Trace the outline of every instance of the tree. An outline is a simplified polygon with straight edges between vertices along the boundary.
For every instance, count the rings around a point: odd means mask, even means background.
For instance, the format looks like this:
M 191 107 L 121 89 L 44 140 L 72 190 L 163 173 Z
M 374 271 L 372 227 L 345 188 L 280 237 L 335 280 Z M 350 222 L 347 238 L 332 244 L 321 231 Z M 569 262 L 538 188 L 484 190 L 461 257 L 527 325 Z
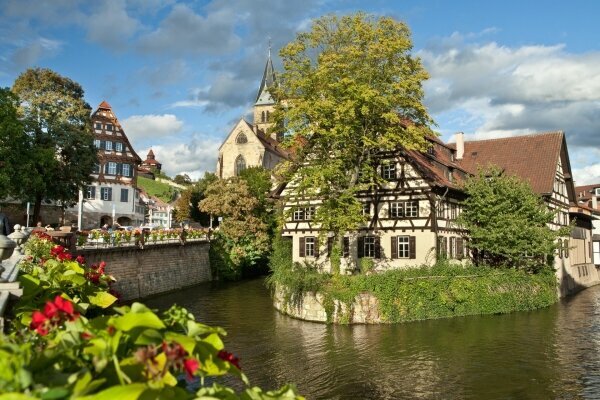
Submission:
M 410 55 L 412 46 L 408 26 L 387 16 L 377 18 L 360 13 L 350 16 L 325 16 L 314 21 L 310 32 L 301 33 L 280 51 L 284 69 L 280 87 L 273 90 L 280 102 L 274 114 L 276 130 L 285 130 L 288 134 L 287 144 L 295 149 L 296 157 L 282 168 L 284 177 L 293 183 L 287 186 L 291 197 L 318 198 L 322 201 L 316 212 L 315 220 L 326 231 L 332 231 L 338 238 L 340 233 L 357 228 L 363 222 L 362 207 L 354 195 L 358 192 L 382 183 L 376 172 L 376 157 L 383 150 L 412 149 L 424 150 L 426 146 L 425 136 L 432 133 L 429 127 L 433 122 L 422 102 L 423 94 L 422 83 L 428 76 L 419 59 Z
M 210 214 L 200 211 L 198 205 L 201 200 L 205 198 L 205 191 L 210 184 L 218 180 L 218 178 L 214 173 L 206 172 L 203 178 L 199 179 L 197 183 L 182 192 L 180 197 L 177 201 L 175 206 L 176 212 L 176 219 L 179 223 L 190 219 L 203 225 L 204 226 L 209 226 L 210 222 Z
M 216 246 L 222 249 L 223 256 L 228 259 L 222 263 L 230 278 L 238 278 L 243 268 L 254 266 L 259 260 L 264 258 L 269 249 L 269 240 L 268 227 L 260 215 L 261 205 L 259 200 L 253 196 L 247 183 L 238 177 L 225 180 L 219 180 L 210 184 L 205 191 L 206 198 L 199 202 L 199 207 L 201 211 L 222 217 L 223 219 L 216 234 Z
M 28 69 L 17 78 L 11 90 L 20 100 L 19 113 L 28 136 L 28 151 L 22 155 L 30 170 L 28 179 L 21 181 L 18 196 L 25 200 L 34 200 L 34 220 L 38 220 L 42 199 L 61 201 L 63 207 L 75 202 L 79 190 L 91 182 L 91 174 L 97 161 L 97 152 L 94 146 L 90 114 L 92 108 L 83 100 L 84 92 L 79 84 L 48 69 Z
M 173 179 L 174 182 L 181 185 L 190 185 L 192 182 L 191 178 L 186 174 L 177 174 Z
M 469 246 L 473 252 L 475 263 L 486 263 L 496 267 L 511 267 L 524 269 L 535 272 L 550 261 L 557 247 L 557 239 L 561 236 L 568 235 L 568 229 L 553 230 L 547 225 L 553 222 L 555 214 L 532 189 L 529 183 L 514 176 L 503 175 L 502 171 L 498 166 L 479 171 L 477 176 L 469 178 L 463 187 L 468 197 L 464 202 L 464 209 L 457 222 L 469 231 Z
M 27 163 L 23 156 L 27 149 L 27 135 L 25 134 L 24 127 L 17 114 L 18 102 L 18 98 L 7 88 L 0 88 L 0 198 L 4 198 L 8 195 L 18 194 L 21 182 L 27 179 Z

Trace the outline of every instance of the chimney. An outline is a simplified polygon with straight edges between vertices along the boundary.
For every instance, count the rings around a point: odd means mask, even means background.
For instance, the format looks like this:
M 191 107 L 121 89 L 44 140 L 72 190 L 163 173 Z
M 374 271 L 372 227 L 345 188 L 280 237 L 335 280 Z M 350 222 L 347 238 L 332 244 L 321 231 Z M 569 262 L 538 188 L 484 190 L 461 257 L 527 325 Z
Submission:
M 464 133 L 462 132 L 458 132 L 455 134 L 456 142 L 456 160 L 460 160 L 463 158 L 464 154 Z

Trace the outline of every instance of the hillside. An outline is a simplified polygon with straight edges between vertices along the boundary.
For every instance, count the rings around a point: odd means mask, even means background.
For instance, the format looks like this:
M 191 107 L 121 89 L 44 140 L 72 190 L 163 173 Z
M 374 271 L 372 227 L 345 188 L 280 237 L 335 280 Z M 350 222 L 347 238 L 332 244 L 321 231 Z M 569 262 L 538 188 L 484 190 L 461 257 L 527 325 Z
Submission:
M 168 184 L 160 182 L 150 179 L 144 177 L 138 176 L 137 180 L 138 186 L 151 196 L 155 196 L 167 203 L 171 202 L 175 197 L 175 195 L 178 190 Z

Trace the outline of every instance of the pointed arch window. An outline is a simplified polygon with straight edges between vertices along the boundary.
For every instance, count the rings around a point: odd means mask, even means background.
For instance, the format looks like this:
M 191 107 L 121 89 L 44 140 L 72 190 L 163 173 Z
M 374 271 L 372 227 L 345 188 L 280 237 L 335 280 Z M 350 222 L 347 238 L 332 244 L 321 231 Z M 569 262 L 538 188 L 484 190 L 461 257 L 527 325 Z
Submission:
M 244 144 L 248 142 L 247 136 L 242 132 L 240 132 L 236 138 L 236 143 L 239 144 Z
M 266 114 L 266 122 L 269 122 L 270 118 L 270 113 L 267 109 Z
M 243 156 L 241 155 L 240 155 L 236 158 L 235 163 L 235 176 L 239 176 L 239 175 L 242 171 L 246 169 L 246 162 Z
M 261 122 L 264 122 L 262 123 L 266 122 L 266 118 L 265 111 L 262 111 L 261 114 Z

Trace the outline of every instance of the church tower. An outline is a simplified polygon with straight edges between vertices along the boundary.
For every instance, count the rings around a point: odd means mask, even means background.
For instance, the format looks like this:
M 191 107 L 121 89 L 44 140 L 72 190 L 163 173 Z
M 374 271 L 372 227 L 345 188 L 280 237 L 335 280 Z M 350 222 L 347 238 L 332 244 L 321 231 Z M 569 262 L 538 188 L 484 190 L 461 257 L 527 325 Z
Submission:
M 269 135 L 267 134 L 268 128 L 272 126 L 272 115 L 275 108 L 275 102 L 269 89 L 277 86 L 278 84 L 272 62 L 271 57 L 271 51 L 269 47 L 269 53 L 258 92 L 254 107 L 254 126 L 257 134 Z M 282 137 L 278 137 L 277 133 L 271 133 L 270 136 L 273 140 L 281 141 Z

